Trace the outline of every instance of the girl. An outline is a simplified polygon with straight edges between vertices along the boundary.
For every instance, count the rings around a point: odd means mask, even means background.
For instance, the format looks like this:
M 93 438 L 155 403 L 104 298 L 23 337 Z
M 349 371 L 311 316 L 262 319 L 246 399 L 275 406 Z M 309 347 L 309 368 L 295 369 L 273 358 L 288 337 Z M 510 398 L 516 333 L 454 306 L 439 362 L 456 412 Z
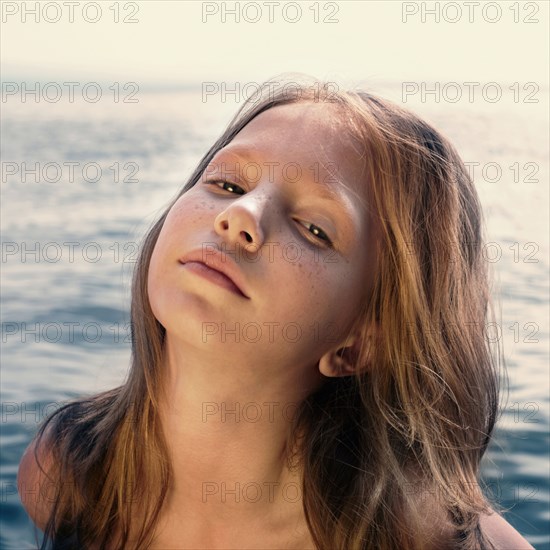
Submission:
M 482 215 L 476 191 L 454 147 L 430 125 L 400 107 L 364 91 L 340 91 L 333 85 L 303 78 L 303 82 L 268 81 L 242 107 L 145 238 L 132 284 L 132 368 L 123 386 L 64 406 L 47 419 L 21 461 L 18 480 L 21 495 L 29 485 L 39 484 L 45 497 L 25 507 L 55 548 L 235 548 L 349 550 L 531 548 L 525 539 L 491 508 L 478 483 L 480 462 L 489 442 L 498 411 L 499 375 L 484 329 L 491 309 L 488 276 L 483 257 Z

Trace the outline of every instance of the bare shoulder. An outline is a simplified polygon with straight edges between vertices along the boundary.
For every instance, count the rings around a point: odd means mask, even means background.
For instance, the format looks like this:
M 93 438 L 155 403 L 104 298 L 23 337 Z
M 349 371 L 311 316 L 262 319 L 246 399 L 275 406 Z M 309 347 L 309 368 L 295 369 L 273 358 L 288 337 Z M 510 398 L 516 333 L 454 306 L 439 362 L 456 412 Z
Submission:
M 490 515 L 484 514 L 480 515 L 479 525 L 482 532 L 485 536 L 494 546 L 495 550 L 535 550 L 533 546 L 502 516 L 493 511 Z M 429 514 L 425 516 L 428 520 L 426 526 L 426 533 L 430 533 L 430 538 L 428 546 L 429 550 L 451 550 L 454 546 L 454 542 L 456 534 L 456 529 L 452 523 L 449 516 L 442 513 L 442 511 L 432 507 Z
M 45 474 L 42 469 L 49 473 L 53 464 L 52 454 L 47 430 L 39 443 L 36 437 L 31 441 L 20 460 L 17 477 L 17 485 L 20 499 L 25 509 L 35 524 L 44 532 L 51 510 L 51 496 L 53 492 L 52 484 L 55 482 Z M 38 465 L 36 458 L 37 456 L 42 470 Z
M 498 550 L 535 550 L 533 546 L 502 516 L 493 511 L 491 515 L 480 515 L 480 527 L 482 531 Z
M 449 512 L 442 507 L 434 496 L 434 492 L 422 492 L 422 498 L 417 498 L 417 509 L 425 520 L 423 532 L 426 533 L 426 547 L 430 550 L 450 550 L 455 547 L 457 531 Z M 535 550 L 533 546 L 503 517 L 491 509 L 491 513 L 480 515 L 479 524 L 481 531 L 494 546 L 496 550 Z

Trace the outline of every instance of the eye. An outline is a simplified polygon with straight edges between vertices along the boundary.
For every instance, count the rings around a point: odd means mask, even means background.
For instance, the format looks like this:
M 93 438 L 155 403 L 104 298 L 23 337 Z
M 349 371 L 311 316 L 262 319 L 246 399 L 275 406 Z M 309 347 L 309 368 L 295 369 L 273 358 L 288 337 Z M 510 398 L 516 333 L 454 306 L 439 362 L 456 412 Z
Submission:
M 229 191 L 229 192 L 241 195 L 246 192 L 239 186 L 230 182 L 222 180 L 207 180 L 203 183 L 210 185 L 214 185 L 218 187 L 223 190 Z
M 325 242 L 325 246 L 333 248 L 333 243 L 323 230 L 317 226 L 308 222 L 300 222 L 304 227 L 309 226 L 309 231 L 320 240 Z

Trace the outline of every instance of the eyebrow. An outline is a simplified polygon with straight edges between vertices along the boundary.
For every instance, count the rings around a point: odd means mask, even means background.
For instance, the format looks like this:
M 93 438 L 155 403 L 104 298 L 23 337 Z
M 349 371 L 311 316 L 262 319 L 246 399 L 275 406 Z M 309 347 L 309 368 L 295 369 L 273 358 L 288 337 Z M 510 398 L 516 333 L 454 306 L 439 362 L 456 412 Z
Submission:
M 323 181 L 322 177 L 317 181 L 313 178 L 306 178 L 306 181 L 312 181 L 316 186 L 316 190 L 321 198 L 328 200 L 337 206 L 341 213 L 347 229 L 355 233 L 356 231 L 355 225 L 352 221 L 353 217 L 349 209 L 344 203 L 340 194 L 330 186 L 340 180 L 330 181 Z M 219 149 L 212 158 L 211 163 L 217 156 L 231 155 L 248 160 L 253 159 L 251 152 L 255 148 L 231 146 Z M 260 150 L 256 150 L 260 155 Z M 335 178 L 331 174 L 330 178 Z

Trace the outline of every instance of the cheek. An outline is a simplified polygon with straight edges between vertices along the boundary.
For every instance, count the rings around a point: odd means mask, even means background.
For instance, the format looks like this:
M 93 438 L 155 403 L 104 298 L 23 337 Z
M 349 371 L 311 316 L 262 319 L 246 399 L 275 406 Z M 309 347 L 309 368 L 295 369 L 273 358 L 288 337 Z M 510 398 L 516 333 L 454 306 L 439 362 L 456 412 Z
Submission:
M 159 235 L 150 260 L 147 279 L 147 290 L 149 302 L 155 318 L 164 325 L 162 318 L 162 313 L 166 300 L 164 295 L 166 286 L 163 283 L 163 278 L 162 273 L 164 268 L 162 260 L 165 256 L 163 248 L 163 244 Z
M 181 246 L 185 239 L 192 239 L 196 232 L 207 233 L 214 228 L 214 223 L 217 213 L 216 204 L 211 200 L 206 200 L 189 192 L 184 197 L 180 198 L 178 202 L 174 206 L 166 220 L 168 226 L 166 229 L 167 237 L 177 244 L 179 242 Z
M 335 343 L 347 334 L 360 311 L 362 304 L 362 289 L 354 270 L 350 269 L 350 264 L 340 267 L 327 268 L 317 283 L 318 292 L 314 295 L 322 307 L 321 318 L 325 320 L 319 327 L 319 337 L 321 342 Z
M 312 254 L 309 260 L 303 260 L 294 264 L 281 262 L 273 272 L 269 305 L 275 321 L 282 321 L 299 325 L 303 332 L 313 337 L 314 344 L 332 344 L 338 342 L 349 330 L 360 310 L 361 302 L 361 285 L 358 281 L 357 273 L 354 266 L 339 257 L 339 262 L 327 262 L 320 254 L 316 260 Z
M 178 213 L 172 209 L 168 215 L 158 237 L 150 259 L 147 281 L 147 288 L 150 304 L 154 314 L 157 319 L 162 322 L 160 315 L 170 297 L 168 296 L 171 286 L 168 279 L 171 267 L 175 267 L 175 262 L 178 256 Z
M 176 268 L 176 263 L 180 255 L 196 244 L 192 242 L 192 237 L 197 230 L 207 231 L 210 223 L 213 228 L 213 205 L 204 200 L 198 200 L 189 191 L 176 202 L 169 212 L 161 229 L 151 256 L 147 280 L 147 287 L 150 305 L 156 318 L 162 322 L 159 316 L 170 304 L 175 299 L 174 292 L 178 282 L 174 280 Z
M 210 201 L 203 200 L 195 196 L 189 191 L 176 202 L 168 214 L 160 232 L 155 249 L 160 251 L 156 254 L 160 256 L 161 252 L 166 252 L 176 249 L 183 250 L 185 239 L 189 239 L 196 228 L 206 229 L 210 226 L 214 227 L 214 204 Z

